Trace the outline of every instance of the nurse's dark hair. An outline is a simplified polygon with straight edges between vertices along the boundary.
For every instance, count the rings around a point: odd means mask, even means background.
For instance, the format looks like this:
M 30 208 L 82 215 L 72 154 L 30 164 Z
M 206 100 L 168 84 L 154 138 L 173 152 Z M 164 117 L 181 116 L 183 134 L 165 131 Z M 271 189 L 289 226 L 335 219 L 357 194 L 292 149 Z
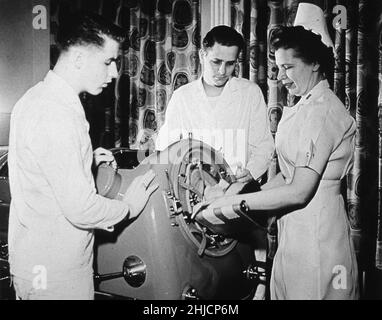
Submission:
M 225 25 L 220 25 L 211 29 L 206 35 L 203 40 L 202 45 L 204 50 L 211 48 L 217 43 L 221 45 L 228 46 L 238 46 L 239 52 L 244 49 L 245 43 L 242 35 L 233 28 Z
M 78 12 L 68 16 L 67 18 L 61 20 L 57 36 L 58 47 L 60 51 L 67 51 L 71 46 L 82 45 L 86 46 L 91 45 L 102 48 L 105 41 L 103 36 L 107 36 L 120 43 L 124 41 L 126 35 L 123 29 L 99 15 L 88 12 Z
M 305 29 L 301 26 L 287 27 L 283 26 L 278 28 L 272 33 L 271 40 L 271 44 L 276 52 L 279 48 L 286 49 L 293 49 L 295 53 L 295 57 L 302 59 L 306 63 L 317 63 L 320 65 L 319 70 L 331 83 L 332 76 L 334 69 L 334 56 L 332 48 L 325 45 L 321 40 L 321 36 Z

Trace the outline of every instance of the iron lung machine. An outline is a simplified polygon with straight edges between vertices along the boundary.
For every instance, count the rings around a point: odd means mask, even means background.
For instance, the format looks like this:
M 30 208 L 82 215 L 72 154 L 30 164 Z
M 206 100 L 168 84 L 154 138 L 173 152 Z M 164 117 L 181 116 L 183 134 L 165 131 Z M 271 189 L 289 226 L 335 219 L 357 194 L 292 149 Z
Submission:
M 156 177 L 153 183 L 159 184 L 159 188 L 153 194 L 144 210 L 135 221 L 123 222 L 115 226 L 114 232 L 101 231 L 96 233 L 95 270 L 96 290 L 115 296 L 149 300 L 206 299 L 247 299 L 253 296 L 257 282 L 251 276 L 251 269 L 255 262 L 251 240 L 226 237 L 215 233 L 191 218 L 194 206 L 202 200 L 205 185 L 215 185 L 223 181 L 229 184 L 233 182 L 234 177 L 229 167 L 221 156 L 210 147 L 197 140 L 186 139 L 169 146 L 167 150 L 155 152 L 139 161 L 139 152 L 134 153 L 134 159 L 128 156 L 123 159 L 129 151 L 121 149 L 114 152 L 120 168 L 116 171 L 106 164 L 99 167 L 96 181 L 98 193 L 109 198 L 120 199 L 133 179 L 151 169 L 155 172 Z

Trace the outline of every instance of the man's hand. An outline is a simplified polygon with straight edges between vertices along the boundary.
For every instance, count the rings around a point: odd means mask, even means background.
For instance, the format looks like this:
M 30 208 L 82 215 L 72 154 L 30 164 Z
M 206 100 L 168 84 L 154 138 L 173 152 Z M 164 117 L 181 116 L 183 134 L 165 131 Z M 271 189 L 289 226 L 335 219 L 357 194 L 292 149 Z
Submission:
M 238 194 L 242 190 L 246 183 L 240 182 L 236 182 L 229 185 L 225 180 L 221 179 L 219 183 L 213 186 L 207 186 L 204 191 L 204 197 L 202 201 L 194 206 L 192 216 L 191 214 L 191 219 L 195 218 L 196 215 L 200 212 L 207 209 L 208 206 L 212 203 L 220 203 L 215 200 L 220 200 L 221 203 L 226 203 L 226 200 L 223 199 L 228 196 L 232 196 Z
M 151 170 L 145 174 L 141 176 L 136 177 L 131 184 L 127 190 L 124 196 L 123 201 L 127 202 L 130 208 L 129 213 L 129 218 L 131 219 L 136 217 L 142 212 L 146 205 L 149 199 L 152 194 L 159 186 L 158 184 L 150 185 L 156 176 L 154 172 Z
M 223 188 L 218 184 L 214 185 L 216 186 L 207 186 L 204 191 L 204 201 L 208 201 L 210 202 L 218 198 L 223 197 L 225 193 Z
M 94 163 L 95 167 L 98 167 L 98 165 L 104 162 L 106 162 L 110 163 L 113 168 L 116 169 L 117 165 L 117 164 L 113 155 L 111 151 L 103 148 L 102 147 L 98 147 L 93 153 Z
M 237 182 L 246 183 L 247 183 L 254 179 L 253 178 L 249 170 L 241 167 L 238 167 L 238 168 L 235 175 L 237 180 Z

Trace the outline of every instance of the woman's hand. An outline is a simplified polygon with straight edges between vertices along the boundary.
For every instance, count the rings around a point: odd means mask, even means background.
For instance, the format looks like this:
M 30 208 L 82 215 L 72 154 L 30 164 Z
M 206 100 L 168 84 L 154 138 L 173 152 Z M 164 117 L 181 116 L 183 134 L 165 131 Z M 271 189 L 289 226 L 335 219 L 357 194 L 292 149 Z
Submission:
M 193 219 L 199 214 L 203 213 L 203 216 L 206 216 L 213 215 L 213 209 L 218 208 L 229 206 L 233 206 L 235 199 L 233 196 L 226 196 L 208 200 L 205 200 L 195 205 L 193 209 L 193 213 L 191 217 L 191 219 Z

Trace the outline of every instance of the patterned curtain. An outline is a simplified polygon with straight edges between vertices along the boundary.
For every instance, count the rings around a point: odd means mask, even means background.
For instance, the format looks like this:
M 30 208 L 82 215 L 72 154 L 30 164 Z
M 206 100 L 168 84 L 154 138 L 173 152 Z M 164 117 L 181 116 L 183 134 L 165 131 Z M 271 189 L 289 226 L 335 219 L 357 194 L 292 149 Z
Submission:
M 118 86 L 117 113 L 117 122 L 123 123 L 121 111 L 129 109 L 128 126 L 121 125 L 116 128 L 121 136 L 120 145 L 136 149 L 154 149 L 152 137 L 163 123 L 167 104 L 174 90 L 198 77 L 199 70 L 200 26 L 199 0 L 177 0 L 173 1 L 153 0 L 142 1 L 130 1 L 129 14 L 129 23 L 126 27 L 129 31 L 129 41 L 123 53 L 125 62 L 123 72 L 118 82 L 123 84 Z M 121 137 L 128 133 L 128 142 Z M 126 87 L 130 88 L 130 93 L 127 93 Z M 123 132 L 128 127 L 128 132 Z
M 164 121 L 165 110 L 173 91 L 180 86 L 198 78 L 200 68 L 198 51 L 200 47 L 200 5 L 199 0 L 64 0 L 52 0 L 51 11 L 51 31 L 52 35 L 51 56 L 52 68 L 58 56 L 55 40 L 58 26 L 63 19 L 70 18 L 70 13 L 81 9 L 95 12 L 114 22 L 125 30 L 128 36 L 121 49 L 122 61 L 122 69 L 116 82 L 107 88 L 103 93 L 95 97 L 83 93 L 81 97 L 90 125 L 90 133 L 94 148 L 101 146 L 109 148 L 117 146 L 129 147 L 133 149 L 153 149 L 153 137 Z
M 378 61 L 382 61 L 380 36 L 376 30 L 381 30 L 381 3 L 364 0 L 311 0 L 306 2 L 315 3 L 323 8 L 327 22 L 335 47 L 335 66 L 333 74 L 329 82 L 333 83 L 333 90 L 356 120 L 357 125 L 354 169 L 348 174 L 346 195 L 352 238 L 358 254 L 362 284 L 369 283 L 369 287 L 377 288 L 368 278 L 362 278 L 366 274 L 375 275 L 375 267 L 382 269 L 382 225 L 380 208 L 382 207 L 382 160 L 378 164 L 378 139 L 379 141 L 379 158 L 382 159 L 381 124 L 378 131 Z M 287 95 L 276 79 L 277 71 L 274 59 L 274 52 L 268 42 L 274 28 L 279 25 L 292 25 L 300 0 L 231 0 L 232 26 L 242 33 L 247 42 L 248 50 L 240 61 L 240 75 L 258 83 L 262 89 L 268 105 L 268 113 L 272 133 L 275 134 L 282 112 L 283 106 L 294 103 L 294 98 Z M 275 224 L 271 225 L 268 237 L 272 250 L 276 245 Z M 268 172 L 268 177 L 274 176 L 278 172 L 277 160 L 275 156 Z M 382 83 L 382 67 L 379 63 L 379 105 L 381 109 Z M 379 111 L 379 119 L 382 124 L 382 111 Z M 376 258 L 376 251 L 380 252 Z

